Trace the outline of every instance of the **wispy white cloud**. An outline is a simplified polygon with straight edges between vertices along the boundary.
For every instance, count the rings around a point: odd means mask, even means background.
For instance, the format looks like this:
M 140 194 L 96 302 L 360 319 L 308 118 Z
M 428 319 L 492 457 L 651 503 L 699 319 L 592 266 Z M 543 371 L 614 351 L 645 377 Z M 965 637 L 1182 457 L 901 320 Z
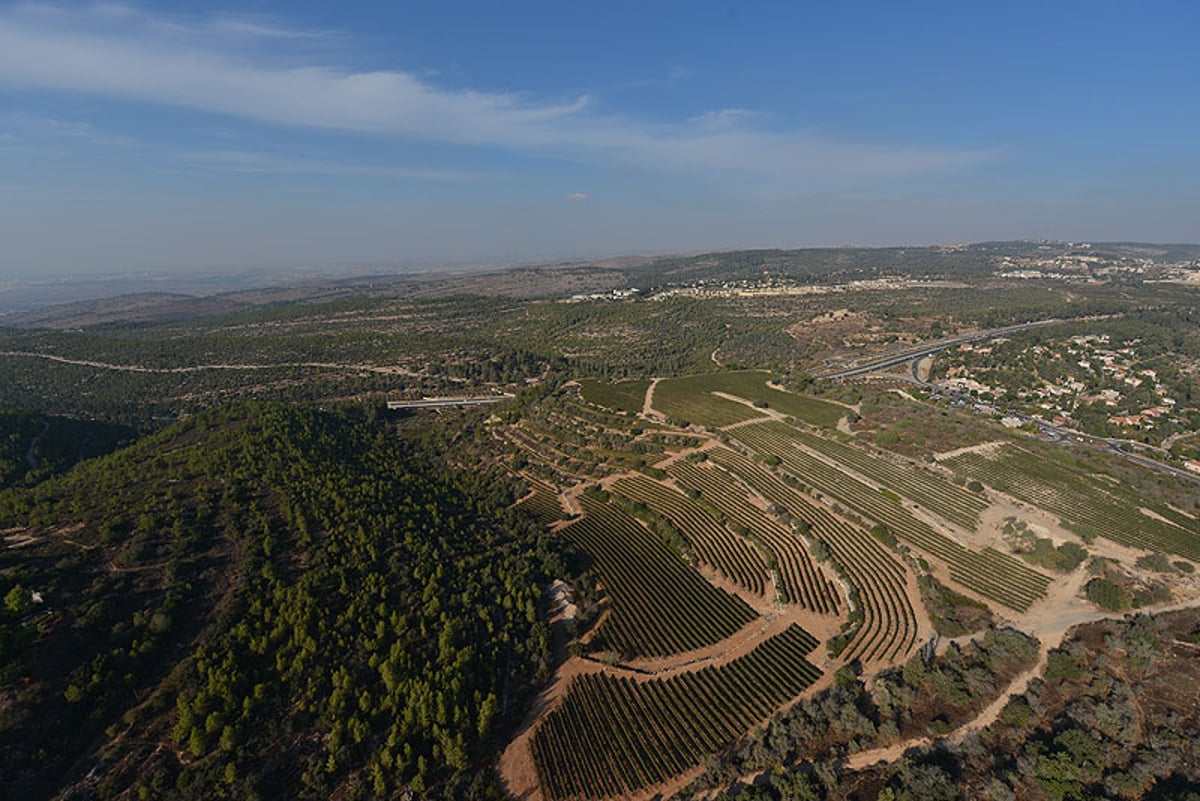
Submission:
M 690 119 L 697 129 L 705 131 L 726 131 L 739 128 L 748 122 L 763 116 L 759 113 L 748 109 L 732 108 L 709 111 Z
M 213 19 L 207 26 L 216 34 L 255 38 L 294 40 L 314 40 L 331 38 L 336 35 L 329 31 L 307 31 L 278 25 L 266 18 L 250 15 L 240 15 L 224 14 Z
M 684 67 L 676 65 L 669 68 L 663 76 L 628 81 L 612 84 L 606 87 L 606 91 L 617 91 L 647 89 L 672 89 L 682 80 L 688 77 L 692 74 L 690 70 Z
M 735 173 L 790 180 L 846 176 L 891 176 L 961 168 L 996 156 L 991 151 L 908 148 L 837 141 L 802 131 L 770 130 L 756 114 L 743 110 L 723 110 L 668 126 L 596 111 L 588 96 L 541 98 L 527 94 L 442 87 L 419 71 L 357 71 L 310 62 L 301 48 L 289 50 L 289 42 L 323 34 L 295 31 L 262 18 L 224 16 L 203 20 L 155 15 L 128 6 L 108 5 L 69 10 L 48 5 L 23 5 L 0 10 L 0 85 L 109 97 L 182 107 L 282 125 L 369 133 L 424 141 L 503 148 L 593 160 L 598 158 L 698 174 Z
M 449 182 L 482 180 L 488 175 L 478 172 L 346 163 L 287 157 L 266 153 L 224 150 L 220 151 L 198 151 L 185 154 L 183 160 L 197 167 L 218 172 L 246 174 L 267 174 L 284 175 L 289 174 L 338 176 Z
M 574 192 L 565 196 L 565 201 L 576 203 L 590 201 L 590 194 L 583 192 Z
M 137 140 L 131 137 L 109 133 L 98 129 L 90 123 L 77 120 L 64 120 L 16 111 L 0 113 L 0 128 L 5 130 L 11 141 L 19 141 L 44 144 L 48 142 L 67 140 L 84 141 L 97 145 L 119 147 L 132 147 L 139 144 Z

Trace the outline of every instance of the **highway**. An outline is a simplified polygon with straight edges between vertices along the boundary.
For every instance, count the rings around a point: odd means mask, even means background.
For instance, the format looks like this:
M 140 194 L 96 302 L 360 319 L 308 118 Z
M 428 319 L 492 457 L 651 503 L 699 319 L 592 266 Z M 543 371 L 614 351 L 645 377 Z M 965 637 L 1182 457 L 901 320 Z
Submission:
M 830 380 L 843 380 L 889 369 L 936 353 L 959 344 L 1011 334 L 1064 323 L 1103 319 L 1098 317 L 1085 317 L 1081 318 L 1056 318 L 973 332 L 942 339 L 876 357 L 865 363 L 841 370 L 815 373 L 813 377 Z
M 389 411 L 433 408 L 441 408 L 473 406 L 495 404 L 511 400 L 515 397 L 509 393 L 504 395 L 466 396 L 427 398 L 416 400 L 410 400 L 388 401 L 386 405 Z
M 975 332 L 924 344 L 919 348 L 909 348 L 872 359 L 866 363 L 838 371 L 819 373 L 814 377 L 839 381 L 883 371 L 905 364 L 910 368 L 902 374 L 898 373 L 890 377 L 918 385 L 929 392 L 933 399 L 947 398 L 960 406 L 991 415 L 1011 416 L 1025 423 L 1034 422 L 1047 439 L 1067 445 L 1083 445 L 1105 449 L 1116 455 L 1145 467 L 1188 481 L 1200 483 L 1200 475 L 1123 449 L 1122 445 L 1134 445 L 1127 441 L 1097 437 L 1050 424 L 1023 414 L 1008 413 L 991 405 L 979 403 L 976 399 L 953 393 L 944 394 L 937 386 L 919 377 L 918 366 L 920 360 L 963 342 L 974 341 L 1045 327 L 1065 322 L 1104 319 L 1104 317 L 1086 317 L 1082 318 L 1058 318 Z
M 1133 451 L 1124 450 L 1122 445 L 1133 445 L 1129 441 L 1094 436 L 1056 426 L 1039 420 L 1033 420 L 1046 438 L 1066 444 L 1084 445 L 1092 447 L 1105 449 L 1116 455 L 1148 468 L 1167 473 L 1184 480 L 1200 483 L 1200 475 L 1141 455 Z M 1012 415 L 1026 421 L 1033 419 L 1023 415 Z

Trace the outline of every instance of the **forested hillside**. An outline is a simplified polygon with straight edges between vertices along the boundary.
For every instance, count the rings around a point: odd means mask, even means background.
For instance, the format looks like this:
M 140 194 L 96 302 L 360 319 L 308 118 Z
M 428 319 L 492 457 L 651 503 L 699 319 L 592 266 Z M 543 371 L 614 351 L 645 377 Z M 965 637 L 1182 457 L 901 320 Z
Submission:
M 209 411 L 37 485 L 0 492 L 6 546 L 0 557 L 0 782 L 6 798 L 43 798 L 86 787 L 91 797 L 228 798 L 386 795 L 405 786 L 436 796 L 480 795 L 488 785 L 486 765 L 509 724 L 525 712 L 531 688 L 548 668 L 548 638 L 537 612 L 541 584 L 558 564 L 535 527 L 509 509 L 508 488 L 482 476 L 455 474 L 387 433 L 322 412 L 274 405 L 243 404 Z
M 133 429 L 123 426 L 37 413 L 0 407 L 0 488 L 21 484 L 30 485 L 61 471 L 84 459 L 105 454 L 132 440 L 135 434 Z

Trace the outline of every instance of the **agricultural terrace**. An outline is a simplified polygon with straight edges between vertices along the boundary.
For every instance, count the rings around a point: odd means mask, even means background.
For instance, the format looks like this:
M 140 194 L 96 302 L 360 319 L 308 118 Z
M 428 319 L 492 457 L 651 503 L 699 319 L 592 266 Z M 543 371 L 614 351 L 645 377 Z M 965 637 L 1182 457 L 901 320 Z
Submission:
M 879 486 L 918 503 L 948 521 L 956 524 L 967 530 L 974 530 L 980 524 L 980 514 L 989 506 L 983 498 L 911 463 L 902 465 L 890 460 L 824 437 L 797 430 L 793 436 L 809 449 L 825 456 L 839 465 L 847 467 Z
M 821 672 L 804 658 L 818 645 L 816 639 L 795 625 L 762 643 L 748 654 L 719 667 L 708 667 L 667 679 L 640 681 L 603 674 L 586 674 L 574 679 L 562 704 L 545 718 L 532 740 L 532 753 L 542 788 L 549 799 L 620 797 L 691 770 L 707 756 L 717 753 L 817 680 Z
M 975 551 L 936 531 L 926 522 L 915 517 L 894 494 L 881 492 L 806 450 L 795 428 L 773 421 L 739 427 L 731 432 L 741 442 L 762 456 L 778 458 L 785 469 L 797 478 L 877 523 L 883 523 L 898 538 L 945 563 L 953 580 L 969 590 L 1011 609 L 1025 612 L 1032 603 L 1045 595 L 1050 579 L 1013 558 L 991 548 Z
M 780 592 L 784 600 L 820 614 L 837 615 L 839 608 L 838 592 L 835 584 L 815 566 L 802 541 L 795 533 L 754 505 L 747 488 L 722 469 L 707 469 L 685 459 L 670 465 L 666 470 L 681 485 L 697 493 L 701 503 L 709 505 L 733 524 L 738 530 L 758 543 L 771 554 L 774 567 L 778 575 Z
M 651 437 L 662 427 L 633 416 L 615 413 L 570 397 L 560 397 L 551 402 L 539 404 L 528 410 L 519 424 L 507 427 L 503 435 L 514 445 L 552 471 L 562 472 L 576 479 L 608 475 L 618 471 L 638 469 L 664 458 L 664 446 Z
M 645 421 L 634 413 L 616 412 L 611 411 L 607 408 L 582 400 L 563 399 L 561 405 L 562 411 L 574 419 L 588 424 L 599 425 L 611 431 L 633 435 L 633 429 L 645 430 L 662 428 L 659 425 Z
M 610 613 L 603 621 L 592 645 L 613 650 L 628 658 L 676 654 L 712 645 L 732 635 L 757 616 L 744 601 L 711 585 L 644 526 L 612 505 L 585 495 L 580 498 L 585 516 L 562 529 L 562 534 L 591 558 L 608 600 Z
M 842 408 L 834 404 L 770 387 L 771 374 L 763 371 L 737 371 L 662 379 L 655 387 L 652 407 L 671 419 L 709 427 L 720 427 L 767 416 L 743 404 L 712 394 L 719 392 L 740 398 L 752 404 L 764 404 L 768 408 L 818 426 L 833 428 L 845 412 Z
M 763 596 L 767 591 L 768 566 L 766 559 L 750 542 L 726 528 L 720 521 L 696 503 L 663 484 L 642 476 L 633 476 L 620 479 L 612 485 L 612 490 L 642 505 L 671 522 L 687 542 L 696 558 L 755 595 Z
M 1085 539 L 1100 537 L 1135 548 L 1175 554 L 1200 561 L 1200 521 L 1164 506 L 1153 508 L 1154 517 L 1140 511 L 1147 503 L 1119 485 L 1107 483 L 1069 468 L 1058 460 L 1050 461 L 1014 444 L 1002 444 L 983 452 L 968 452 L 946 459 L 942 462 L 960 475 L 974 479 L 1025 502 L 1041 507 L 1060 517 L 1062 524 Z
M 526 479 L 531 486 L 531 492 L 516 503 L 517 507 L 530 512 L 541 525 L 547 526 L 563 518 L 563 511 L 554 488 L 543 482 L 530 479 Z
M 735 452 L 721 447 L 709 451 L 710 460 L 725 468 L 796 521 L 808 525 L 808 539 L 823 544 L 855 590 L 858 608 L 851 612 L 852 619 L 858 616 L 859 624 L 842 643 L 842 655 L 848 663 L 860 658 L 864 663 L 904 659 L 917 646 L 919 626 L 911 598 L 916 596 L 915 582 L 897 555 L 863 529 L 840 518 L 787 483 L 781 476 Z

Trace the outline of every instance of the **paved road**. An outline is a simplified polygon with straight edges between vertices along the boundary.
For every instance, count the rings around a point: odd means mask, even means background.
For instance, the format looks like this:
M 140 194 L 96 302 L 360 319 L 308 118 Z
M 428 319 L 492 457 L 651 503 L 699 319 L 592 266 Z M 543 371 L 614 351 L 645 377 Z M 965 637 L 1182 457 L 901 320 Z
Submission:
M 1072 321 L 1103 319 L 1107 317 L 1059 318 L 976 332 L 928 343 L 920 348 L 911 348 L 878 357 L 864 364 L 838 371 L 820 373 L 818 377 L 833 380 L 844 380 L 890 369 L 906 363 L 910 368 L 903 374 L 896 373 L 893 378 L 915 384 L 930 392 L 931 398 L 948 400 L 983 413 L 1015 417 L 1024 423 L 1034 422 L 1047 439 L 1069 445 L 1085 445 L 1105 449 L 1116 455 L 1145 467 L 1188 481 L 1200 483 L 1200 475 L 1123 449 L 1123 445 L 1132 444 L 1121 440 L 1091 436 L 1034 419 L 1024 414 L 1008 413 L 996 407 L 956 393 L 943 393 L 935 384 L 919 379 L 919 362 L 924 358 L 963 342 L 980 340 Z
M 434 398 L 428 398 L 417 400 L 387 401 L 387 409 L 393 410 L 458 407 L 494 404 L 512 400 L 514 396 L 510 395 L 489 395 L 487 396 L 469 396 Z
M 1141 455 L 1135 452 L 1124 450 L 1122 446 L 1131 445 L 1128 441 L 1098 437 L 1058 426 L 1020 413 L 1010 413 L 989 404 L 981 403 L 976 399 L 956 393 L 944 393 L 934 384 L 920 381 L 914 377 L 913 381 L 928 391 L 934 400 L 949 400 L 956 405 L 985 414 L 1017 418 L 1023 423 L 1034 422 L 1045 439 L 1069 446 L 1085 446 L 1104 449 L 1115 455 L 1151 469 L 1166 473 L 1178 478 L 1200 484 L 1200 475 Z
M 1118 454 L 1127 459 L 1147 467 L 1168 473 L 1178 478 L 1200 483 L 1200 474 L 1174 467 L 1136 453 L 1123 450 L 1117 442 L 1106 441 L 1105 446 L 1111 451 Z
M 1102 317 L 1085 317 L 1081 318 L 1058 318 L 1036 321 L 998 328 L 988 329 L 950 337 L 876 357 L 865 363 L 844 369 L 817 373 L 814 377 L 832 380 L 842 380 L 888 369 L 928 356 L 962 343 L 980 340 L 1064 323 L 1100 319 Z

